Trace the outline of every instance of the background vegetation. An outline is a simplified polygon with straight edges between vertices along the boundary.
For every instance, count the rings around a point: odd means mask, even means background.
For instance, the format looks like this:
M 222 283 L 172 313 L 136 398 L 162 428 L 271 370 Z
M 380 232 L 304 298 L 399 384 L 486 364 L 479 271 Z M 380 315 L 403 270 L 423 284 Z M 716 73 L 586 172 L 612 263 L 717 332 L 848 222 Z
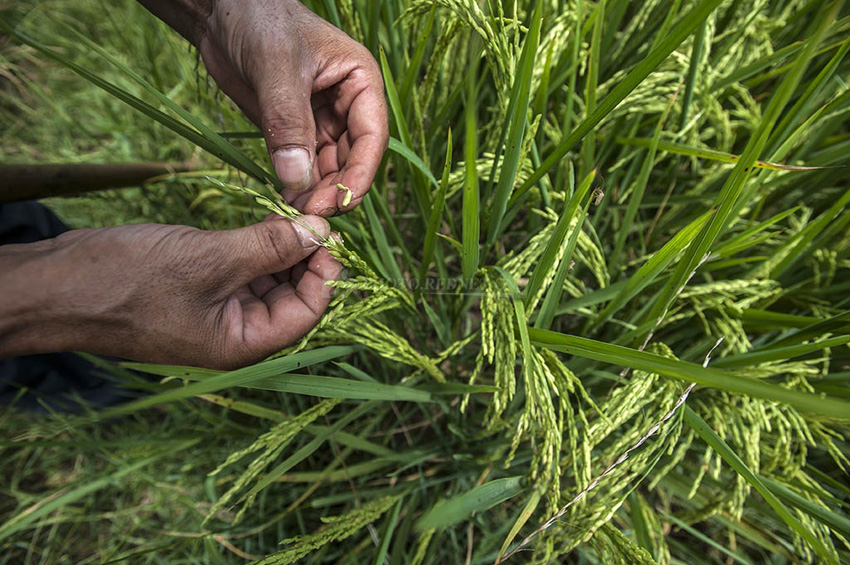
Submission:
M 4 408 L 0 492 L 0 563 L 289 563 L 490 563 L 494 561 L 604 563 L 777 563 L 850 561 L 847 421 L 850 417 L 850 225 L 848 155 L 850 14 L 841 1 L 599 0 L 306 1 L 307 5 L 369 47 L 383 65 L 394 140 L 370 195 L 356 211 L 333 222 L 346 241 L 336 252 L 349 268 L 328 316 L 307 339 L 268 362 L 230 373 L 152 366 L 120 366 L 99 361 L 103 374 L 150 394 L 101 414 L 31 414 Z M 0 47 L 0 150 L 4 162 L 190 161 L 196 170 L 130 189 L 49 202 L 75 228 L 153 220 L 224 229 L 259 220 L 275 201 L 253 162 L 270 171 L 262 139 L 207 77 L 193 52 L 170 30 L 132 2 L 23 2 L 1 8 L 8 29 Z M 201 147 L 226 154 L 224 164 Z

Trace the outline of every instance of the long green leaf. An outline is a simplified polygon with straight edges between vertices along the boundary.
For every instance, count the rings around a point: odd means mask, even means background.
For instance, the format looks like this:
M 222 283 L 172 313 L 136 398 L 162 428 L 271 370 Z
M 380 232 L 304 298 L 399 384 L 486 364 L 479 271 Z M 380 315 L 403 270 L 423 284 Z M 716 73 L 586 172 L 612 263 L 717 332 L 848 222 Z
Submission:
M 204 121 L 194 116 L 150 84 L 146 79 L 123 64 L 98 44 L 70 27 L 66 27 L 67 31 L 79 41 L 98 54 L 129 78 L 138 84 L 148 93 L 154 97 L 162 104 L 177 114 L 200 133 L 213 150 L 206 149 L 214 154 L 263 183 L 273 185 L 278 191 L 282 189 L 282 185 L 279 179 L 261 167 L 204 123 Z
M 596 174 L 595 169 L 587 175 L 566 205 L 564 211 L 558 219 L 553 232 L 530 277 L 525 290 L 525 305 L 529 310 L 534 307 L 544 280 L 550 276 L 559 251 L 565 241 L 568 230 L 579 208 L 585 200 Z M 561 259 L 569 264 L 570 258 L 565 256 Z M 580 231 L 583 225 L 578 224 L 575 231 Z
M 273 377 L 350 354 L 361 348 L 356 346 L 329 346 L 323 348 L 302 352 L 261 363 L 238 370 L 211 375 L 206 373 L 207 378 L 189 385 L 139 399 L 130 403 L 107 410 L 103 413 L 104 418 L 137 411 L 153 406 L 191 397 L 214 392 L 230 387 L 245 386 L 264 379 Z M 191 378 L 199 373 L 191 367 L 177 367 L 137 364 L 128 364 L 127 367 L 155 374 L 165 374 L 170 376 Z
M 835 347 L 850 343 L 850 335 L 846 335 L 808 344 L 780 347 L 772 347 L 764 348 L 715 360 L 713 363 L 713 367 L 730 368 L 750 366 L 773 361 L 783 361 L 787 360 L 831 347 Z
M 377 383 L 370 383 L 334 377 L 294 374 L 290 373 L 263 379 L 242 386 L 246 388 L 281 392 L 328 398 L 398 401 L 431 402 L 431 397 L 430 393 L 410 387 Z
M 467 492 L 437 504 L 417 521 L 415 528 L 419 531 L 423 531 L 433 528 L 443 528 L 468 518 L 474 513 L 485 511 L 512 498 L 524 490 L 524 477 L 518 476 L 494 480 L 472 489 Z
M 785 485 L 762 475 L 758 475 L 760 480 L 766 484 L 775 495 L 786 503 L 802 511 L 840 534 L 846 538 L 850 538 L 850 521 L 845 514 L 828 509 L 813 502 L 803 497 L 792 490 Z
M 438 190 L 436 199 L 430 215 L 426 230 L 423 248 L 423 253 L 419 279 L 421 288 L 424 284 L 425 277 L 433 256 L 437 236 L 443 216 L 443 212 L 451 167 L 451 163 L 453 146 L 451 129 L 449 129 L 447 143 L 446 157 L 441 180 Z
M 608 344 L 586 338 L 549 331 L 529 328 L 529 337 L 534 345 L 602 362 L 658 374 L 698 384 L 786 404 L 799 410 L 822 415 L 845 421 L 850 420 L 850 402 L 826 396 L 807 393 L 729 372 L 703 367 L 699 365 L 617 345 Z
M 789 526 L 795 531 L 826 561 L 837 564 L 837 562 L 819 539 L 812 534 L 811 530 L 802 525 L 797 518 L 774 494 L 756 474 L 752 472 L 744 462 L 708 425 L 704 420 L 689 407 L 684 405 L 684 418 L 688 425 L 702 437 L 716 453 L 762 495 L 765 500 Z
M 29 527 L 36 521 L 48 515 L 53 512 L 78 501 L 122 478 L 172 453 L 184 450 L 198 443 L 200 438 L 182 442 L 177 446 L 160 451 L 155 455 L 139 460 L 112 473 L 97 479 L 91 480 L 73 488 L 66 488 L 44 498 L 15 516 L 7 519 L 0 527 L 0 542 L 13 534 Z
M 824 34 L 831 24 L 839 7 L 838 3 L 833 3 L 828 8 L 828 12 L 820 15 L 815 32 L 809 39 L 802 55 L 791 71 L 785 76 L 776 93 L 772 96 L 758 128 L 749 140 L 740 160 L 725 182 L 715 205 L 716 212 L 712 214 L 709 221 L 701 230 L 659 295 L 648 314 L 647 319 L 658 320 L 662 318 L 681 289 L 691 278 L 702 263 L 706 260 L 708 252 L 717 240 L 721 233 L 727 229 L 730 219 L 734 217 L 736 208 L 740 208 L 747 199 L 741 198 L 756 160 L 766 143 L 771 130 L 794 91 L 800 79 Z M 749 189 L 754 190 L 755 185 Z
M 614 109 L 704 21 L 723 0 L 703 0 L 673 27 L 673 31 L 615 86 L 597 107 L 595 111 L 579 124 L 567 137 L 563 139 L 553 151 L 522 185 L 514 193 L 508 205 L 512 206 L 519 198 L 537 182 L 598 124 Z
M 430 183 L 439 188 L 440 185 L 432 173 L 424 162 L 413 150 L 409 148 L 396 138 L 390 136 L 388 147 L 389 150 L 399 155 L 405 159 L 425 176 Z
M 487 244 L 492 245 L 500 232 L 508 200 L 513 189 L 520 160 L 520 155 L 527 123 L 527 116 L 534 62 L 537 51 L 542 23 L 542 13 L 543 1 L 537 0 L 529 31 L 525 38 L 511 92 L 509 113 L 505 118 L 509 127 L 505 142 L 507 143 L 499 177 L 499 181 L 494 194 L 489 216 Z
M 464 145 L 465 167 L 465 178 L 463 187 L 462 208 L 462 271 L 464 283 L 471 286 L 479 265 L 481 220 L 480 213 L 480 189 L 476 163 L 478 155 L 477 122 L 478 100 L 478 92 L 475 86 L 478 63 L 478 57 L 477 50 L 473 50 L 471 64 L 466 79 L 467 86 L 464 115 L 465 119 L 465 141 Z
M 384 80 L 387 97 L 391 111 L 402 145 L 408 148 L 413 155 L 415 155 L 413 140 L 408 128 L 390 67 L 383 47 L 380 47 L 380 64 Z M 420 172 L 423 168 L 427 170 L 427 166 L 421 167 L 417 166 L 413 171 L 414 185 L 414 190 L 420 214 L 423 219 L 427 219 L 427 213 L 430 209 L 430 198 Z M 409 154 L 402 154 L 409 162 L 414 163 Z M 397 150 L 399 145 L 394 144 Z M 434 178 L 433 184 L 437 184 Z

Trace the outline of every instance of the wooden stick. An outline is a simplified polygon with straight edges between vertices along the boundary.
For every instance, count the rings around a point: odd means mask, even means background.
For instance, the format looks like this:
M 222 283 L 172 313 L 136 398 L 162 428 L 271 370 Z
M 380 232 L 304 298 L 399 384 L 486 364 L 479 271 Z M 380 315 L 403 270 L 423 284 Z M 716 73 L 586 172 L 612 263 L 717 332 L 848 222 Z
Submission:
M 188 171 L 194 168 L 188 163 L 141 162 L 137 163 L 82 164 L 0 164 L 0 203 L 39 199 L 56 196 L 64 196 L 99 190 L 137 186 L 154 177 Z

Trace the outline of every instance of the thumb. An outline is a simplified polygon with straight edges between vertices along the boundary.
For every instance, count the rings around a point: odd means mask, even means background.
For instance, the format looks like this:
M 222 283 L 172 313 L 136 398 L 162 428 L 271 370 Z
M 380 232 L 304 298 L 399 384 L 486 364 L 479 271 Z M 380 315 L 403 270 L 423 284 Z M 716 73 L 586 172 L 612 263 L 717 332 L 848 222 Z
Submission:
M 305 191 L 312 185 L 313 164 L 315 159 L 316 137 L 315 123 L 311 103 L 312 80 L 310 76 L 299 69 L 297 64 L 285 63 L 280 67 L 262 74 L 265 78 L 259 83 L 257 93 L 262 119 L 263 132 L 276 174 L 286 190 Z M 290 60 L 298 60 L 298 56 L 291 56 Z
M 235 251 L 233 268 L 251 278 L 272 274 L 287 270 L 305 259 L 318 249 L 320 242 L 330 235 L 330 227 L 326 220 L 318 216 L 305 215 L 291 220 L 278 216 L 271 220 L 240 229 L 222 232 L 228 240 L 225 244 Z

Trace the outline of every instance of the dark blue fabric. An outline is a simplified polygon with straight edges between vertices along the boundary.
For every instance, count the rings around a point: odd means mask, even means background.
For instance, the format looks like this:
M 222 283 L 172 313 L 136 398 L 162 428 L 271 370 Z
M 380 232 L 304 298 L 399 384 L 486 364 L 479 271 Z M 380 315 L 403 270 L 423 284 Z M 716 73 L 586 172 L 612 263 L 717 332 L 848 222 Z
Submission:
M 126 398 L 126 393 L 98 374 L 96 368 L 83 358 L 73 353 L 55 353 L 20 357 L 0 361 L 0 407 L 15 402 L 16 406 L 27 410 L 40 411 L 45 409 L 39 400 L 49 405 L 52 409 L 62 411 L 74 410 L 80 406 L 72 401 L 76 394 L 94 407 L 114 405 Z M 0 245 L 20 243 L 30 243 L 57 236 L 69 229 L 56 215 L 37 201 L 0 204 Z M 0 300 L 14 300 L 14 297 L 0 296 Z M 25 388 L 26 394 L 19 396 Z

